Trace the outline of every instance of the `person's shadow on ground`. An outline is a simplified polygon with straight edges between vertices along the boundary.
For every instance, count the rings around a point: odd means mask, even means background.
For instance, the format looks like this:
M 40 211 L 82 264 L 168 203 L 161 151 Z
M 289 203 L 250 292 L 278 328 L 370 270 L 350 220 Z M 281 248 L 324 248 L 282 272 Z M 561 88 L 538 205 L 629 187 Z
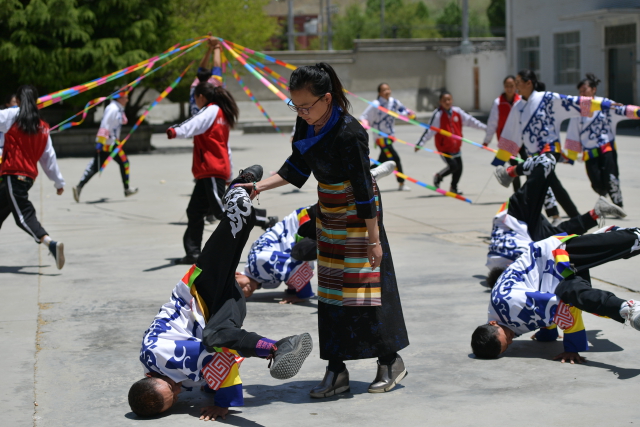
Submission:
M 593 360 L 589 358 L 589 353 L 619 352 L 625 349 L 607 339 L 602 339 L 597 336 L 600 330 L 594 330 L 592 331 L 587 331 L 588 340 L 591 345 L 588 352 L 580 352 L 582 356 L 587 357 L 587 362 L 582 366 L 599 368 L 609 370 L 621 380 L 630 379 L 640 375 L 640 369 L 630 368 L 624 368 Z M 551 360 L 557 355 L 564 351 L 561 338 L 553 342 L 539 342 L 525 337 L 524 339 L 516 340 L 512 344 L 502 357 L 527 358 L 535 358 Z
M 22 271 L 23 269 L 36 268 L 42 268 L 51 267 L 51 265 L 30 265 L 26 266 L 0 266 L 0 274 L 6 273 L 11 274 L 33 275 L 48 276 L 52 277 L 61 275 L 61 273 L 53 274 L 48 274 L 40 273 L 36 271 Z

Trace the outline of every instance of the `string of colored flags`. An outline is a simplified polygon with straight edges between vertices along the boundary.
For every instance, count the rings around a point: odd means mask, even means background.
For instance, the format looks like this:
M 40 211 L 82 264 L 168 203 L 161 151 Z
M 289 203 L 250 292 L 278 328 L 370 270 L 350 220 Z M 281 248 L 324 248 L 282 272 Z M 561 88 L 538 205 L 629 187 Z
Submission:
M 426 129 L 430 129 L 445 136 L 453 138 L 491 152 L 495 154 L 498 151 L 484 145 L 451 133 L 447 131 L 418 121 L 389 110 L 376 104 L 345 89 L 344 90 L 346 93 L 390 115 L 395 118 Z M 254 51 L 239 44 L 224 40 L 223 43 L 228 50 L 231 44 L 238 51 L 233 53 L 236 58 L 240 55 L 239 51 L 243 52 L 245 56 L 254 55 L 273 63 L 294 70 L 298 67 L 287 63 L 260 52 Z M 282 76 L 270 70 L 268 70 L 257 61 L 255 61 L 257 66 L 270 74 L 275 78 L 284 84 L 289 83 Z M 523 161 L 522 159 L 512 156 L 511 158 L 519 161 Z M 243 57 L 245 68 L 249 67 Z
M 139 126 L 145 119 L 151 110 L 171 92 L 181 80 L 193 63 L 193 60 L 182 72 L 174 82 L 173 82 L 158 96 L 154 102 L 150 104 L 146 111 L 141 115 L 125 138 L 121 141 L 118 144 L 111 152 L 108 158 L 103 163 L 100 169 L 100 173 L 118 153 L 122 148 L 122 147 Z
M 472 203 L 470 199 L 466 198 L 459 194 L 448 191 L 446 191 L 432 185 L 422 182 L 396 170 L 392 172 L 397 176 L 411 182 L 415 184 L 439 193 L 445 196 L 451 197 L 465 202 Z M 381 164 L 380 162 L 370 157 L 370 161 L 377 165 Z
M 156 63 L 158 61 L 150 62 L 141 75 L 135 80 L 105 97 L 97 98 L 88 102 L 83 110 L 52 127 L 50 131 L 56 130 L 59 126 L 59 131 L 62 131 L 71 127 L 78 126 L 83 123 L 87 116 L 90 109 L 96 107 L 101 103 L 108 99 L 114 99 L 116 95 L 123 91 L 130 91 L 138 85 L 141 81 L 189 52 L 200 45 L 194 45 L 168 61 L 152 70 L 151 69 Z M 69 122 L 82 113 L 82 119 L 76 122 L 68 123 Z
M 154 63 L 174 54 L 198 45 L 207 40 L 207 37 L 202 37 L 188 44 L 178 47 L 174 46 L 163 53 L 133 65 L 114 72 L 82 84 L 48 94 L 43 96 L 38 99 L 38 108 L 44 108 L 67 99 L 76 95 L 94 88 L 129 74 L 135 71 L 139 70 L 153 62 Z

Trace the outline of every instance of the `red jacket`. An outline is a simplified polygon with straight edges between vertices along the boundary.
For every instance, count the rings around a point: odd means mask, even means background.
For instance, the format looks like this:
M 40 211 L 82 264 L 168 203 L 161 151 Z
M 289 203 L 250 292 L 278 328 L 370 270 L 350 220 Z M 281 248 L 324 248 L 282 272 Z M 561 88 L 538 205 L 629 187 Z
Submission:
M 514 95 L 514 99 L 510 103 L 506 98 L 504 93 L 499 96 L 498 112 L 499 110 L 498 119 L 498 124 L 496 130 L 497 139 L 499 140 L 503 129 L 512 107 L 514 103 L 521 99 L 520 95 L 516 94 Z
M 231 174 L 231 165 L 229 155 L 229 147 L 228 143 L 230 128 L 222 110 L 216 104 L 211 104 L 202 108 L 198 113 L 179 125 L 169 128 L 167 132 L 170 137 L 187 138 L 194 137 L 194 144 L 192 168 L 192 173 L 196 179 L 200 179 L 213 177 L 228 180 Z
M 5 136 L 4 148 L 2 154 L 2 162 L 0 165 L 0 175 L 21 175 L 26 176 L 35 180 L 38 175 L 37 163 L 44 153 L 49 137 L 49 127 L 47 123 L 41 120 L 39 133 L 33 134 L 28 134 L 19 129 L 15 122 Z
M 462 118 L 458 111 L 453 107 L 451 117 L 447 112 L 440 110 L 441 113 L 440 118 L 440 124 L 439 128 L 441 129 L 462 137 Z M 459 152 L 461 147 L 461 141 L 450 137 L 447 137 L 438 133 L 435 136 L 435 145 L 437 150 L 442 152 L 454 154 Z

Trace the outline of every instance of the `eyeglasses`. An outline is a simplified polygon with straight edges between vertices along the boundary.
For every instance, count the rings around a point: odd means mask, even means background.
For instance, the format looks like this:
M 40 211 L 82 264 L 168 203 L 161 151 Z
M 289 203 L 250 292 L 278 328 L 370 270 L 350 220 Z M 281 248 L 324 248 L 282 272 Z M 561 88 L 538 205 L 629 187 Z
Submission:
M 291 99 L 288 103 L 287 102 L 288 107 L 294 112 L 298 113 L 299 112 L 304 115 L 308 115 L 311 108 L 321 99 L 325 97 L 325 95 L 323 95 L 318 98 L 311 106 L 307 107 L 298 107 L 293 104 Z

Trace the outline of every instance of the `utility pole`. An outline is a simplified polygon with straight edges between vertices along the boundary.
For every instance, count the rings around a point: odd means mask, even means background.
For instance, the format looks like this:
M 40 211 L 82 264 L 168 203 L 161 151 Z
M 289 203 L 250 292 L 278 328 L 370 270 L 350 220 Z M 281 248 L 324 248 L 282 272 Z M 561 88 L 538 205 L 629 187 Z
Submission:
M 471 53 L 472 49 L 472 46 L 469 40 L 469 15 L 468 0 L 462 0 L 463 7 L 462 10 L 462 32 L 461 53 Z
M 332 40 L 333 30 L 332 32 L 331 15 L 332 14 L 331 7 L 331 0 L 327 0 L 327 46 L 328 50 L 332 51 L 333 49 Z
M 385 38 L 384 31 L 384 25 L 385 5 L 385 0 L 380 0 L 380 37 L 381 39 Z
M 294 23 L 293 4 L 293 0 L 288 0 L 288 51 L 295 51 L 295 32 Z
M 325 21 L 324 15 L 323 0 L 319 0 L 319 11 L 318 26 L 319 48 L 321 51 L 324 47 L 324 19 Z

